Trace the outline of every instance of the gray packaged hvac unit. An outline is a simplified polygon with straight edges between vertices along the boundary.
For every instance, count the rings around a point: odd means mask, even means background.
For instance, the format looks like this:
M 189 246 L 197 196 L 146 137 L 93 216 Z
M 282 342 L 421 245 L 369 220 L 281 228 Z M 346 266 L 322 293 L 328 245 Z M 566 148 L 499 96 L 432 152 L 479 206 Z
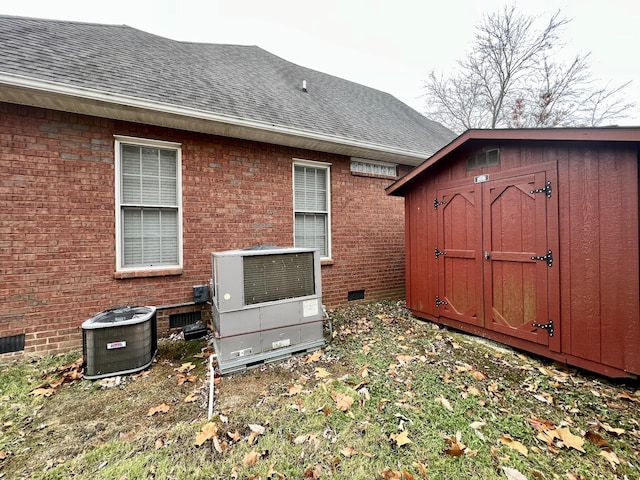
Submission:
M 212 313 L 215 333 L 213 341 L 221 374 L 241 370 L 253 365 L 285 358 L 297 352 L 314 350 L 324 345 L 320 260 L 319 252 L 313 249 L 272 247 L 268 248 L 224 251 L 212 254 Z
M 104 311 L 87 320 L 82 325 L 83 335 L 84 379 L 94 379 L 117 375 L 133 373 L 144 369 L 151 365 L 157 351 L 156 307 L 144 306 L 131 307 L 127 306 Z

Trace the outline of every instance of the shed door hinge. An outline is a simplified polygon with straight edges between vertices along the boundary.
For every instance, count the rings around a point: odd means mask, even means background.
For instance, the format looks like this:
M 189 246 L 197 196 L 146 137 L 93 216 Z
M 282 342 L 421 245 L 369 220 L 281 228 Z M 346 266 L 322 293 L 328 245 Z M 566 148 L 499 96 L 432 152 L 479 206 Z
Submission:
M 552 267 L 553 262 L 553 258 L 552 251 L 550 250 L 549 249 L 547 255 L 543 256 L 533 256 L 532 255 L 531 260 L 541 261 L 545 261 L 549 267 Z
M 547 198 L 551 198 L 552 190 L 551 182 L 547 181 L 545 185 L 545 187 L 537 189 L 531 190 L 530 193 L 533 194 L 539 193 L 543 193 L 545 194 Z
M 448 302 L 445 301 L 440 299 L 439 296 L 436 296 L 435 299 L 435 305 L 437 309 L 440 305 L 448 305 Z
M 435 248 L 435 257 L 437 260 L 439 256 L 442 255 L 446 255 L 446 252 L 444 251 L 440 251 L 436 246 Z
M 548 320 L 550 321 L 546 324 L 532 323 L 532 326 L 543 329 L 548 331 L 549 337 L 553 337 L 554 335 L 554 324 L 553 320 Z
M 437 210 L 439 205 L 443 205 L 447 203 L 446 201 L 438 201 L 438 199 L 436 198 L 434 198 L 434 209 Z

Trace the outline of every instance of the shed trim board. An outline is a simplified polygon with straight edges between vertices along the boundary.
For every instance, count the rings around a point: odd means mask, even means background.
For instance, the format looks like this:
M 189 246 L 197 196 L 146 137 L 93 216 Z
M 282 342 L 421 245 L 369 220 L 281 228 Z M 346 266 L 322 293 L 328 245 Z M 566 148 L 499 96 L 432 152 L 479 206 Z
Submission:
M 640 375 L 640 332 L 639 185 L 638 158 L 640 143 L 640 127 L 609 128 L 498 130 L 469 130 L 386 189 L 388 195 L 405 196 L 406 266 L 406 286 L 407 306 L 416 316 L 491 339 L 558 361 L 613 377 Z M 466 159 L 489 149 L 499 149 L 499 164 L 472 169 Z

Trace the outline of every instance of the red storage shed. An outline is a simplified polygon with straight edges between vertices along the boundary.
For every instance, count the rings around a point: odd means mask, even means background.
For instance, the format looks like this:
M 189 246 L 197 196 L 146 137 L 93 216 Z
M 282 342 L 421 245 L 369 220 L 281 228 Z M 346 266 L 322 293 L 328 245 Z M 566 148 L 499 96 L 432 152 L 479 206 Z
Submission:
M 405 197 L 406 261 L 406 305 L 416 316 L 491 339 L 565 363 L 613 377 L 640 375 L 639 158 L 640 128 L 605 128 L 469 130 L 387 188 L 387 194 Z

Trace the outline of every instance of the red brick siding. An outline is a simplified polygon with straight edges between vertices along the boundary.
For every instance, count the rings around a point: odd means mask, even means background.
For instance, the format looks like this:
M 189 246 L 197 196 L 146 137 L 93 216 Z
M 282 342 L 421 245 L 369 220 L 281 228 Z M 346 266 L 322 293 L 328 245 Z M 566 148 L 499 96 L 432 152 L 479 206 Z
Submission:
M 297 158 L 331 163 L 333 264 L 323 266 L 323 302 L 329 306 L 346 302 L 348 291 L 364 289 L 367 299 L 401 297 L 404 292 L 404 208 L 402 199 L 386 196 L 383 189 L 392 181 L 351 175 L 348 157 L 266 144 L 0 103 L 0 280 L 3 308 L 0 314 L 0 336 L 26 333 L 26 353 L 72 350 L 81 347 L 80 323 L 98 312 L 119 305 L 174 305 L 192 301 L 192 286 L 207 283 L 211 275 L 210 252 L 269 243 L 288 247 L 293 244 L 292 159 Z M 182 160 L 184 268 L 180 275 L 115 279 L 114 134 L 182 143 Z M 168 329 L 168 313 L 159 313 L 160 332 Z

